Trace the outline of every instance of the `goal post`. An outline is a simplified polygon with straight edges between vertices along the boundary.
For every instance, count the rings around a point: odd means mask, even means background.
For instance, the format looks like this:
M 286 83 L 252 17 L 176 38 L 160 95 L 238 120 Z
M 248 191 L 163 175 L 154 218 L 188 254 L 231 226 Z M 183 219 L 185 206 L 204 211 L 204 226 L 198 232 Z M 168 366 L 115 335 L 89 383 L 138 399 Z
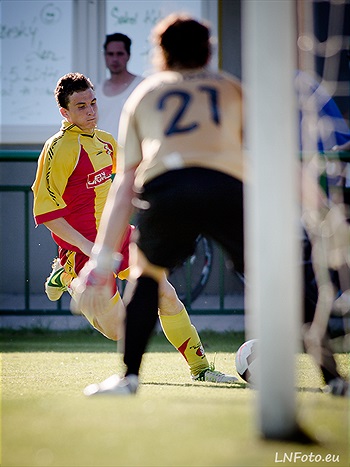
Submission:
M 259 340 L 258 344 L 259 360 L 256 423 L 261 436 L 268 439 L 289 439 L 297 432 L 295 381 L 295 355 L 298 349 L 301 323 L 301 269 L 298 159 L 297 114 L 294 85 L 294 79 L 296 67 L 296 14 L 294 1 L 249 0 L 243 3 L 243 79 L 246 109 L 245 122 L 247 161 L 247 179 L 245 195 L 246 221 L 246 289 L 247 333 Z

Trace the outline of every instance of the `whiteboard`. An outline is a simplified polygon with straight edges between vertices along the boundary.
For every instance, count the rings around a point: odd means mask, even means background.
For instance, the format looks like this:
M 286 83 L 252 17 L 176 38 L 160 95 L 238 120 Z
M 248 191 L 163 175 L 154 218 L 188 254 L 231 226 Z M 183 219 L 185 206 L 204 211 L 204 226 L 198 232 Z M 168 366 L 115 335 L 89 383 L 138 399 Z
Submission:
M 1 30 L 0 34 L 1 46 L 1 110 L 2 142 L 16 138 L 21 141 L 21 129 L 29 125 L 38 128 L 54 124 L 58 131 L 61 119 L 53 94 L 58 79 L 67 72 L 71 71 L 72 63 L 72 22 L 73 4 L 72 0 L 49 1 L 45 0 L 1 0 Z
M 129 68 L 131 72 L 145 76 L 151 71 L 150 49 L 151 45 L 149 40 L 150 32 L 158 20 L 175 11 L 184 11 L 198 19 L 205 18 L 211 20 L 214 36 L 217 32 L 217 0 L 123 0 L 0 0 L 0 66 L 1 86 L 0 143 L 13 144 L 41 144 L 59 130 L 61 119 L 53 93 L 59 78 L 68 72 L 79 71 L 90 76 L 101 76 L 105 71 L 101 49 L 105 34 L 120 32 L 128 35 L 132 40 L 131 58 Z
M 112 34 L 118 32 L 125 34 L 132 40 L 131 51 L 131 58 L 128 65 L 129 71 L 135 74 L 146 76 L 152 71 L 152 59 L 151 52 L 152 44 L 150 40 L 150 36 L 152 29 L 158 21 L 173 12 L 182 12 L 187 13 L 198 19 L 207 17 L 208 2 L 200 0 L 180 0 L 176 1 L 172 0 L 155 0 L 151 1 L 139 0 L 106 0 L 106 34 Z M 217 8 L 217 0 L 209 0 L 214 8 Z M 213 27 L 216 34 L 216 18 L 214 18 Z

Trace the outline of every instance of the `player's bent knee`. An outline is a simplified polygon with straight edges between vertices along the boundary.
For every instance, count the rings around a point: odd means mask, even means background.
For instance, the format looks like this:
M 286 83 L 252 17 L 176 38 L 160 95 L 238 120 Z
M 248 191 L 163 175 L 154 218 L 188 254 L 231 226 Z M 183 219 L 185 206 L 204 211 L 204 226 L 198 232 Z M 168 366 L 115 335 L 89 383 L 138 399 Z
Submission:
M 97 318 L 93 318 L 92 322 L 92 326 L 107 338 L 114 341 L 118 341 L 122 337 L 121 334 L 118 329 L 118 323 L 111 321 L 107 326 L 105 322 L 101 324 Z
M 106 312 L 97 316 L 93 314 L 87 310 L 82 310 L 82 312 L 85 317 L 95 329 L 102 333 L 106 337 L 111 340 L 116 341 L 122 338 L 124 331 L 124 327 L 125 309 L 124 304 L 118 291 L 115 296 L 111 299 L 109 308 L 106 311 Z

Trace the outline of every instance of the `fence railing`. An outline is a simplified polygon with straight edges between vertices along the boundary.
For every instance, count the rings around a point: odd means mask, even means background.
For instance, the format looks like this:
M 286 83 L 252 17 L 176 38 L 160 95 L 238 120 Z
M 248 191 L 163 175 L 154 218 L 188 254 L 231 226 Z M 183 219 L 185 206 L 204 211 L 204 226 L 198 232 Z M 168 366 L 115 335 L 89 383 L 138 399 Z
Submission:
M 31 200 L 32 194 L 30 185 L 0 185 L 0 196 L 4 193 L 23 193 L 23 219 L 18 219 L 19 213 L 14 214 L 20 224 L 20 228 L 23 233 L 23 248 L 24 252 L 23 259 L 23 283 L 20 288 L 22 292 L 14 294 L 10 297 L 6 293 L 6 299 L 2 299 L 5 295 L 0 292 L 0 316 L 43 315 L 70 315 L 69 303 L 70 299 L 69 294 L 63 294 L 62 298 L 56 302 L 50 302 L 42 293 L 39 297 L 31 291 L 31 246 L 30 235 L 32 221 Z M 185 303 L 188 310 L 193 314 L 223 314 L 227 315 L 244 313 L 243 299 L 241 290 L 236 294 L 225 295 L 225 279 L 223 254 L 221 250 L 215 250 L 215 254 L 219 255 L 218 261 L 219 267 L 217 274 L 218 282 L 217 293 L 213 295 L 205 295 L 205 287 L 209 277 L 207 270 L 205 281 L 201 270 L 195 271 L 192 264 L 193 258 L 183 266 L 183 279 L 181 287 L 181 298 Z M 14 151 L 0 151 L 0 162 L 36 162 L 39 155 L 38 151 Z M 194 299 L 190 299 L 193 291 L 192 282 L 195 278 L 197 286 L 203 280 L 201 293 Z M 2 222 L 5 227 L 7 221 L 3 217 Z M 203 270 L 208 267 L 208 262 L 203 266 Z M 212 264 L 212 258 L 210 259 L 209 272 Z M 2 248 L 5 248 L 5 242 L 3 242 Z M 41 306 L 36 306 L 39 301 Z M 17 203 L 22 204 L 18 199 Z
M 33 306 L 33 296 L 30 289 L 30 266 L 31 258 L 30 251 L 31 247 L 30 240 L 30 227 L 31 217 L 30 206 L 31 188 L 27 185 L 0 185 L 0 194 L 6 192 L 19 192 L 23 193 L 24 199 L 23 203 L 24 209 L 23 227 L 24 235 L 24 282 L 23 287 L 24 299 L 23 306 L 0 307 L 0 315 L 26 315 L 30 314 L 49 315 L 66 315 L 70 314 L 69 305 L 69 298 L 61 299 L 53 304 L 52 302 L 48 302 L 48 306 L 41 307 Z M 242 297 L 227 297 L 224 284 L 224 264 L 222 251 L 219 249 L 218 293 L 213 297 L 209 297 L 203 294 L 196 299 L 193 303 L 188 299 L 191 294 L 191 273 L 187 274 L 185 289 L 185 297 L 186 305 L 189 311 L 194 314 L 244 314 L 244 307 Z M 0 150 L 0 162 L 35 162 L 39 154 L 39 150 Z M 339 156 L 342 161 L 350 162 L 350 152 L 343 152 L 341 153 L 325 153 L 326 157 L 331 160 Z M 344 187 L 345 193 L 349 193 L 349 187 Z M 188 263 L 185 268 L 192 267 Z M 1 220 L 6 223 L 6 218 Z

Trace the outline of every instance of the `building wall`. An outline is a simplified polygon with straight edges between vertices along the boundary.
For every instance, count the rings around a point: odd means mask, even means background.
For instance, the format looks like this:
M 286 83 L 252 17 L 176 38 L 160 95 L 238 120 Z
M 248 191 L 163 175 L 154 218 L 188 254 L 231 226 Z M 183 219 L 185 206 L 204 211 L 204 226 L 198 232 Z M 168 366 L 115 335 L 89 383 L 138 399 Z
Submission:
M 0 241 L 1 248 L 0 253 L 0 294 L 23 294 L 25 285 L 25 217 L 29 218 L 29 258 L 30 262 L 29 279 L 30 292 L 34 294 L 43 293 L 45 280 L 50 271 L 52 259 L 56 256 L 56 247 L 48 230 L 43 226 L 35 227 L 32 215 L 32 194 L 29 194 L 29 212 L 25 213 L 24 193 L 12 192 L 0 192 L 0 208 L 1 218 Z M 241 73 L 240 52 L 240 1 L 230 0 L 222 0 L 219 4 L 219 54 L 221 54 L 221 68 L 240 77 Z M 0 162 L 0 185 L 10 185 L 31 186 L 35 178 L 36 162 Z M 217 294 L 219 286 L 220 254 L 215 246 L 213 268 L 205 292 L 209 294 Z M 241 293 L 243 286 L 225 270 L 224 274 L 225 284 L 225 290 L 230 293 L 237 291 Z M 90 25 L 89 14 L 94 16 L 100 2 L 93 3 L 91 11 L 87 10 L 85 15 L 80 15 L 80 23 L 85 16 L 86 20 Z M 100 30 L 101 25 L 99 20 L 96 35 L 103 36 Z M 96 63 L 100 61 L 95 58 L 85 63 Z M 36 144 L 35 148 L 41 150 L 41 144 Z M 80 24 L 80 29 L 84 29 L 84 25 Z M 82 55 L 78 62 L 82 64 Z M 87 55 L 84 47 L 83 56 Z M 89 72 L 93 74 L 90 69 L 82 72 Z M 15 149 L 16 145 L 9 146 Z

